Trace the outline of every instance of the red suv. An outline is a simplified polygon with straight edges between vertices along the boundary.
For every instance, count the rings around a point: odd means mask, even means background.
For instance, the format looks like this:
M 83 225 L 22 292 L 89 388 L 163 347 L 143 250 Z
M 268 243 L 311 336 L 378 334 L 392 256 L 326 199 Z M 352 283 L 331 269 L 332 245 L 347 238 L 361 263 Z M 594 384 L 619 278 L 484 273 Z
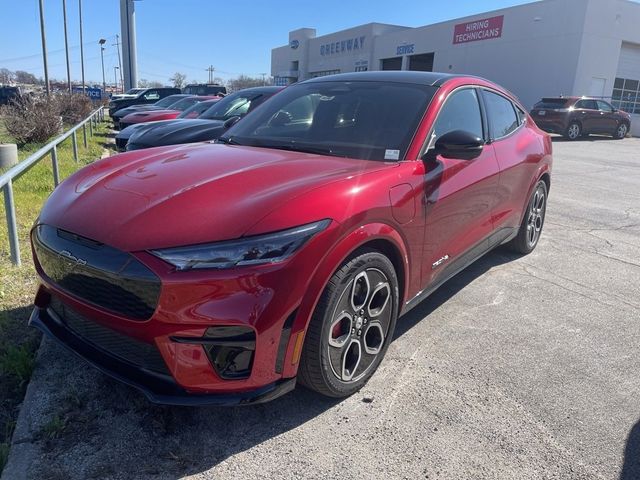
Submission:
M 624 139 L 630 130 L 631 118 L 629 114 L 614 107 L 604 100 L 582 97 L 557 97 L 553 98 L 544 98 L 534 106 L 530 113 L 532 117 L 540 128 L 548 132 L 564 135 L 568 140 L 574 140 L 583 135 L 596 134 L 603 134 L 610 135 L 617 139 Z
M 392 339 L 397 319 L 472 262 L 502 243 L 525 255 L 536 247 L 543 227 L 552 163 L 550 138 L 535 125 L 516 98 L 498 86 L 480 78 L 421 72 L 365 72 L 316 78 L 285 88 L 227 131 L 216 143 L 189 144 L 135 151 L 100 160 L 67 178 L 51 195 L 31 233 L 36 267 L 41 280 L 30 322 L 108 374 L 145 392 L 153 402 L 173 404 L 238 404 L 270 400 L 292 389 L 297 381 L 325 395 L 342 398 L 359 390 L 377 369 Z

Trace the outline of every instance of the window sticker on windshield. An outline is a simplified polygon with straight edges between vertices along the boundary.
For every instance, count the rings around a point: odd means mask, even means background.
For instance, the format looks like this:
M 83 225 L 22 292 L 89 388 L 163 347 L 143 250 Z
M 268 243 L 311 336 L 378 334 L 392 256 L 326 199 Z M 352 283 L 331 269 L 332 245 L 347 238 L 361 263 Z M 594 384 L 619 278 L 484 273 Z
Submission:
M 390 149 L 386 149 L 385 152 L 384 159 L 387 160 L 398 160 L 399 158 L 400 151 L 398 150 Z

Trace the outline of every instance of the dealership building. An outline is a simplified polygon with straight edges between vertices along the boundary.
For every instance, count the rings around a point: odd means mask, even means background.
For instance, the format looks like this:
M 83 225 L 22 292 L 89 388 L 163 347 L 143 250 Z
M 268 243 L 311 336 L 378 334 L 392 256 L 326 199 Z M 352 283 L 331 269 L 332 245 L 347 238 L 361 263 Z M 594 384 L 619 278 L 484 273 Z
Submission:
M 544 0 L 531 3 L 415 28 L 378 23 L 366 24 L 321 36 L 312 28 L 303 28 L 290 32 L 288 45 L 272 49 L 271 72 L 277 85 L 285 85 L 310 78 L 338 73 L 373 70 L 417 70 L 478 75 L 499 83 L 517 95 L 528 109 L 543 96 L 582 95 L 602 97 L 612 102 L 615 106 L 633 114 L 632 133 L 640 136 L 640 4 L 629 0 Z

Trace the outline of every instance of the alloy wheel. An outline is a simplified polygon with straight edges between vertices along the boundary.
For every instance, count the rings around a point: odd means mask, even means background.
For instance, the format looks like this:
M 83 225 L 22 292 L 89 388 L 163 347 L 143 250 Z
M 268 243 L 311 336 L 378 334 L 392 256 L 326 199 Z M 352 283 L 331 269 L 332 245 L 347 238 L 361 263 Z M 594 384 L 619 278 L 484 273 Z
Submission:
M 619 125 L 616 134 L 617 132 L 617 138 L 621 139 L 626 137 L 628 129 L 627 125 L 623 123 Z
M 567 133 L 568 137 L 572 140 L 577 139 L 580 135 L 580 126 L 576 123 L 574 123 L 569 126 Z
M 390 282 L 386 275 L 378 268 L 369 268 L 360 272 L 345 287 L 335 308 L 328 334 L 328 356 L 331 369 L 336 378 L 345 383 L 356 382 L 365 375 L 374 364 L 384 345 L 392 316 L 392 299 Z
M 544 220 L 545 208 L 545 191 L 541 184 L 536 189 L 531 200 L 528 211 L 527 224 L 527 240 L 530 247 L 535 246 L 540 236 Z

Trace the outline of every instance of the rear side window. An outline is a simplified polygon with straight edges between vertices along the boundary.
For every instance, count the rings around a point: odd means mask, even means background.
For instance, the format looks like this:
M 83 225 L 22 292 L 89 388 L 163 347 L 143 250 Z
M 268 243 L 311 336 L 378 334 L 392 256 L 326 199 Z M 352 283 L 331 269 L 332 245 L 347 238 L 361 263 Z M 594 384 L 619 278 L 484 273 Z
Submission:
M 595 100 L 580 100 L 573 106 L 577 109 L 585 109 L 598 110 L 597 104 Z
M 456 130 L 462 130 L 473 134 L 480 138 L 483 138 L 483 133 L 482 120 L 477 93 L 475 89 L 467 88 L 453 93 L 446 101 L 439 114 L 435 124 L 434 131 L 435 140 L 444 134 Z
M 497 139 L 508 135 L 516 129 L 520 123 L 513 105 L 511 101 L 500 95 L 489 91 L 483 92 L 487 109 L 487 114 L 491 128 L 492 138 Z

